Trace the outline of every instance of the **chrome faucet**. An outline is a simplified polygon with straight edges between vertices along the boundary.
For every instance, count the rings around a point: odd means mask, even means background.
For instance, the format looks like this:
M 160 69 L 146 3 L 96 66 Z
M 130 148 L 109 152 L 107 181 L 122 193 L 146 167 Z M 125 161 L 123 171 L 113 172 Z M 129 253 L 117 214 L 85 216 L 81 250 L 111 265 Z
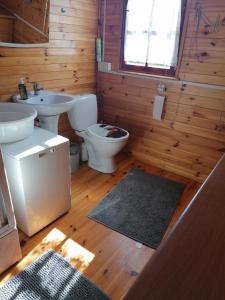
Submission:
M 41 90 L 43 90 L 43 88 L 36 82 L 30 82 L 34 85 L 33 86 L 34 95 L 39 95 Z

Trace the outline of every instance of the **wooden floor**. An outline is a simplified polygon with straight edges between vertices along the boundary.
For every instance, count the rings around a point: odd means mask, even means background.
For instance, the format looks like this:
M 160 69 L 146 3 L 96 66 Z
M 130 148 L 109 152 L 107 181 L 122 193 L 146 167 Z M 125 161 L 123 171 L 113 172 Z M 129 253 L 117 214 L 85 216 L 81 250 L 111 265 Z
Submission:
M 81 271 L 93 282 L 110 296 L 113 300 L 120 299 L 124 296 L 154 252 L 154 250 L 145 246 L 139 247 L 136 242 L 110 229 L 87 218 L 86 216 L 96 205 L 120 180 L 132 167 L 136 166 L 146 171 L 187 184 L 187 186 L 179 205 L 168 228 L 167 233 L 171 228 L 189 202 L 199 186 L 199 184 L 195 182 L 151 166 L 146 165 L 122 154 L 117 158 L 119 167 L 115 174 L 101 174 L 83 165 L 77 173 L 72 176 L 72 207 L 69 213 L 59 219 L 31 238 L 27 238 L 21 233 L 20 235 L 23 257 L 20 262 L 0 276 L 0 282 L 3 283 L 7 280 L 14 274 L 20 271 L 48 249 L 53 248 L 67 258 L 71 264 Z

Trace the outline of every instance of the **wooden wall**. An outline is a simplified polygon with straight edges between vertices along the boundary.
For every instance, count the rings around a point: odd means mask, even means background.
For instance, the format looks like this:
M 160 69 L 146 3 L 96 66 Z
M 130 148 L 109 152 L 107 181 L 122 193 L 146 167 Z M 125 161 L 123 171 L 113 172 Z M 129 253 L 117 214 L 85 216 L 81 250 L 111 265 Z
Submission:
M 49 32 L 48 34 L 49 24 L 49 0 L 34 0 L 29 3 L 22 0 L 0 0 L 0 6 L 3 5 L 7 9 L 9 9 L 15 17 L 13 29 L 13 42 L 18 43 L 29 44 L 37 43 L 39 44 L 48 42 L 49 38 Z
M 26 21 L 44 33 L 48 33 L 46 31 L 46 21 L 48 22 L 47 14 L 49 13 L 49 5 L 48 7 L 49 0 L 34 0 L 30 3 L 23 0 L 0 0 L 0 4 L 2 4 L 9 9 Z M 53 0 L 52 3 L 54 2 Z
M 95 64 L 95 40 L 97 28 L 97 0 L 52 0 L 50 3 L 50 46 L 46 48 L 20 49 L 0 47 L 0 101 L 10 101 L 10 97 L 18 91 L 17 87 L 19 78 L 25 77 L 28 89 L 32 89 L 31 82 L 36 81 L 46 89 L 57 91 L 62 91 L 74 94 L 85 92 L 95 92 L 96 81 Z M 67 136 L 75 137 L 67 121 L 66 116 L 62 116 L 60 124 L 60 132 Z M 61 13 L 61 7 L 65 7 L 65 13 Z
M 0 41 L 3 42 L 12 42 L 13 36 L 13 29 L 14 17 L 11 15 L 6 11 L 2 8 L 0 6 Z
M 205 0 L 197 1 L 193 0 L 188 2 L 191 6 L 187 17 L 188 25 L 184 37 L 184 49 L 178 76 L 180 80 L 163 81 L 163 77 L 153 81 L 150 76 L 140 78 L 123 73 L 117 74 L 104 73 L 100 72 L 98 76 L 99 80 L 98 88 L 102 117 L 104 121 L 122 126 L 130 131 L 131 136 L 126 150 L 139 159 L 193 179 L 200 181 L 205 178 L 225 151 L 225 28 L 224 24 L 225 16 L 225 2 L 221 0 Z M 106 14 L 105 61 L 111 62 L 115 72 L 119 71 L 119 63 L 121 36 L 122 0 L 116 1 L 107 1 Z M 163 121 L 156 121 L 152 119 L 152 112 L 154 97 L 159 94 L 157 87 L 160 82 L 166 83 L 167 91 L 161 94 L 167 96 Z M 215 22 L 219 14 L 220 25 L 218 31 L 212 33 L 213 27 L 206 26 L 201 21 L 198 33 L 193 33 L 196 27 L 195 20 L 195 6 L 198 1 L 201 5 L 203 11 L 211 21 Z M 182 80 L 210 84 L 201 86 L 186 83 Z M 211 86 L 216 84 L 222 87 Z
M 35 44 L 48 43 L 49 39 L 48 35 L 46 35 L 38 31 L 37 31 L 22 21 L 18 19 L 16 19 L 14 23 L 13 37 L 13 41 L 14 43 L 25 44 Z

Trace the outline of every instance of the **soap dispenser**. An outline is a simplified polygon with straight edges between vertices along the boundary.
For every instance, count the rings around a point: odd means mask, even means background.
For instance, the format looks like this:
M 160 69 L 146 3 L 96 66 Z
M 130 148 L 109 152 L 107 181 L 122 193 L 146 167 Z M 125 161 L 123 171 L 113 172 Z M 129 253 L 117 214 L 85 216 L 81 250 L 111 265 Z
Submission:
M 24 80 L 21 78 L 18 85 L 20 95 L 21 99 L 21 100 L 25 100 L 29 98 L 28 97 L 26 86 Z

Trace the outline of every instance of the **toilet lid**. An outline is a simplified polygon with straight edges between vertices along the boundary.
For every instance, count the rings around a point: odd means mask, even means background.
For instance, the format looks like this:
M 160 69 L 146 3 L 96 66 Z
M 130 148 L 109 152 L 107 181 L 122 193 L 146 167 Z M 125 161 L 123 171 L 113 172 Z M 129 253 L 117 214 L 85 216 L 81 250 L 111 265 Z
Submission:
M 127 131 L 116 126 L 104 124 L 96 124 L 89 127 L 88 128 L 88 132 L 93 135 L 100 138 L 104 139 L 108 141 L 115 141 L 124 140 L 128 138 L 129 134 Z

